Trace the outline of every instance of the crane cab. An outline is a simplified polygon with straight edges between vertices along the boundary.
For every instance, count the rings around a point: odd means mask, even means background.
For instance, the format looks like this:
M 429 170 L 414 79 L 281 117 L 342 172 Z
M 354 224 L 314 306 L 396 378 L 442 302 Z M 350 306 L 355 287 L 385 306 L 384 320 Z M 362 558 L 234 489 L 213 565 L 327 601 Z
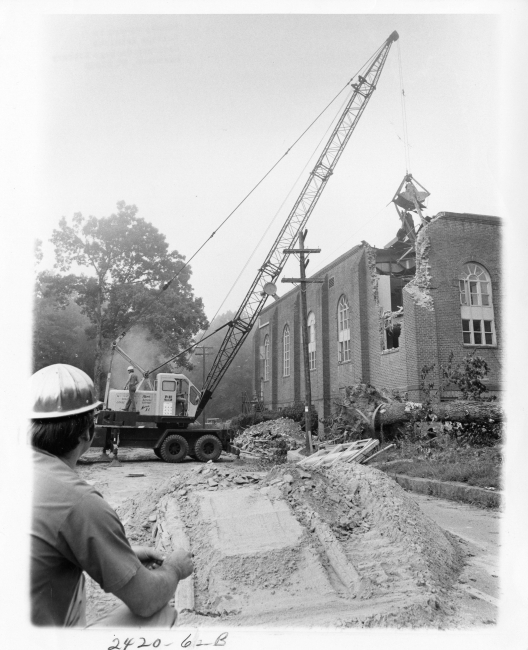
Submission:
M 139 383 L 138 388 L 135 394 L 136 411 L 141 416 L 179 417 L 194 418 L 200 398 L 200 392 L 189 380 L 185 375 L 172 373 L 160 373 L 154 382 L 154 390 L 143 390 L 144 380 Z M 108 408 L 113 411 L 124 411 L 129 395 L 128 390 L 121 390 L 111 389 L 109 395 Z
M 162 416 L 183 416 L 192 417 L 195 415 L 200 397 L 200 393 L 185 375 L 170 373 L 160 373 L 154 383 L 154 387 L 156 395 L 156 405 L 155 414 Z

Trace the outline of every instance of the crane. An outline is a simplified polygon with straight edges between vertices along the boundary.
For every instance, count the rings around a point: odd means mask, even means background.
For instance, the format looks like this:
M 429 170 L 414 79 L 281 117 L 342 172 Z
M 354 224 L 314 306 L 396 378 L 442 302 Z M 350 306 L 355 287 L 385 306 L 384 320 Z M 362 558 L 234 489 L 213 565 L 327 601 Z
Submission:
M 229 433 L 221 429 L 204 430 L 188 429 L 189 425 L 197 420 L 242 345 L 251 331 L 269 296 L 276 292 L 276 283 L 287 261 L 283 251 L 294 247 L 329 180 L 376 87 L 392 44 L 400 37 L 395 30 L 377 50 L 365 72 L 349 82 L 353 91 L 347 103 L 303 188 L 236 313 L 232 320 L 224 326 L 227 331 L 200 393 L 184 374 L 159 373 L 154 383 L 154 390 L 137 391 L 140 403 L 138 412 L 126 412 L 122 410 L 127 391 L 110 390 L 108 381 L 104 410 L 97 415 L 95 444 L 109 449 L 111 439 L 116 461 L 118 445 L 152 448 L 157 456 L 168 462 L 181 462 L 188 454 L 202 461 L 216 460 L 223 450 L 232 451 Z M 115 342 L 114 349 L 129 361 L 133 361 Z M 144 371 L 135 364 L 147 379 L 151 371 Z
M 294 247 L 300 233 L 304 228 L 335 168 L 376 87 L 391 46 L 400 37 L 395 30 L 384 43 L 366 72 L 356 82 L 351 84 L 354 91 L 349 100 L 327 143 L 321 153 L 302 190 L 257 274 L 250 288 L 232 320 L 205 382 L 197 411 L 198 416 L 212 396 L 213 392 L 227 370 L 231 362 L 249 334 L 286 263 L 286 258 L 282 253 L 282 249 L 290 249 Z

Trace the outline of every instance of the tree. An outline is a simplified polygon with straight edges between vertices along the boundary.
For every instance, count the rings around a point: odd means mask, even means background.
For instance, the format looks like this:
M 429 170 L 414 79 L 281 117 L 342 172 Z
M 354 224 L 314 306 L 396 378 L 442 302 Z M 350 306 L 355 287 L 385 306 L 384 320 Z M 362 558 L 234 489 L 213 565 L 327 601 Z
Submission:
M 82 314 L 79 307 L 73 302 L 64 307 L 59 306 L 55 301 L 47 300 L 37 293 L 35 297 L 33 313 L 34 323 L 33 350 L 33 372 L 54 363 L 64 363 L 76 366 L 88 373 L 93 372 L 94 362 L 94 344 L 88 337 L 85 329 L 91 325 L 88 318 Z
M 168 355 L 176 353 L 190 344 L 193 334 L 208 326 L 201 299 L 194 297 L 189 281 L 191 273 L 190 267 L 184 267 L 184 257 L 175 250 L 169 251 L 165 237 L 154 226 L 137 216 L 137 207 L 121 201 L 117 205 L 117 212 L 107 217 L 97 218 L 76 213 L 70 223 L 63 217 L 51 238 L 55 251 L 57 273 L 42 272 L 39 277 L 43 297 L 54 300 L 63 308 L 73 299 L 90 322 L 87 332 L 94 341 L 94 381 L 97 394 L 101 394 L 103 356 L 111 341 L 133 324 L 139 321 L 166 350 Z M 65 274 L 72 269 L 87 269 L 89 273 Z M 180 365 L 188 365 L 187 359 L 180 359 Z

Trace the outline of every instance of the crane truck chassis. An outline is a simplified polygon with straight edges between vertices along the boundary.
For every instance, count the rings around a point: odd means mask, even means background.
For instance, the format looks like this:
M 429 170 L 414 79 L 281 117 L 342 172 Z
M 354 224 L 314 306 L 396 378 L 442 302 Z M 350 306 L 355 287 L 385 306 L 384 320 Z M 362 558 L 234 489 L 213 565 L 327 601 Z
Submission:
M 187 429 L 195 420 L 195 415 L 201 396 L 200 392 L 184 374 L 160 373 L 154 383 L 154 390 L 141 390 L 142 382 L 138 386 L 135 397 L 137 411 L 123 411 L 128 395 L 128 390 L 109 390 L 108 408 L 97 414 L 95 424 L 95 434 L 92 447 L 103 447 L 103 455 L 107 450 L 112 451 L 116 460 L 119 447 L 127 447 L 153 449 L 154 453 L 162 460 L 173 463 L 181 462 L 188 456 L 203 462 L 216 461 L 223 451 L 239 455 L 239 450 L 231 444 L 234 433 L 227 429 L 214 428 L 210 429 Z

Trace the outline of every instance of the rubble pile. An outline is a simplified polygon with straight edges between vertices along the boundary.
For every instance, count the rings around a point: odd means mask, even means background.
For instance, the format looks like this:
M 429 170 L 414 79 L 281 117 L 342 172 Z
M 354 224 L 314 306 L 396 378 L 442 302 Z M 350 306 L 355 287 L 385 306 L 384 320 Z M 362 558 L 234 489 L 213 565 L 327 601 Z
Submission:
M 172 494 L 180 500 L 185 502 L 190 493 L 194 490 L 206 490 L 215 491 L 219 489 L 241 487 L 259 482 L 263 478 L 263 473 L 244 471 L 240 468 L 226 468 L 209 461 L 208 463 L 195 467 L 192 471 L 173 477 L 158 487 L 148 490 L 136 499 L 131 499 L 123 506 L 118 507 L 117 511 L 123 523 L 127 527 L 129 539 L 136 543 L 145 543 L 156 538 L 157 530 L 156 523 L 158 519 L 158 506 L 161 498 L 167 494 Z
M 175 493 L 178 498 L 185 500 L 190 490 L 197 489 L 214 491 L 224 488 L 234 488 L 256 483 L 260 481 L 262 476 L 261 474 L 250 472 L 245 472 L 235 468 L 232 469 L 219 466 L 210 461 L 204 465 L 195 468 L 176 482 L 173 478 L 171 482 L 171 491 Z
M 272 420 L 254 425 L 238 433 L 234 443 L 240 449 L 256 455 L 262 459 L 271 462 L 285 462 L 287 451 L 297 449 L 303 446 L 304 436 L 300 424 L 288 418 L 281 418 L 276 420 Z

